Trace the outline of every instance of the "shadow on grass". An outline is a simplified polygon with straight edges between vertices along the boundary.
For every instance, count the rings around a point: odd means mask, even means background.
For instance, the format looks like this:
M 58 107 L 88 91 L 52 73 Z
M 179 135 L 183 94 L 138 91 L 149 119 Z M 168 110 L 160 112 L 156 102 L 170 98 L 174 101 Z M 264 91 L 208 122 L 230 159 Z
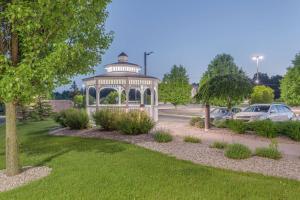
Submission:
M 61 136 L 54 136 L 48 135 L 49 128 L 48 130 L 43 128 L 38 130 L 30 132 L 24 135 L 22 142 L 20 144 L 20 152 L 27 156 L 38 157 L 46 157 L 41 160 L 37 159 L 36 165 L 42 165 L 50 161 L 71 151 L 84 152 L 108 153 L 111 154 L 121 152 L 127 149 L 126 144 L 124 144 L 109 140 L 104 140 L 88 138 L 84 138 Z

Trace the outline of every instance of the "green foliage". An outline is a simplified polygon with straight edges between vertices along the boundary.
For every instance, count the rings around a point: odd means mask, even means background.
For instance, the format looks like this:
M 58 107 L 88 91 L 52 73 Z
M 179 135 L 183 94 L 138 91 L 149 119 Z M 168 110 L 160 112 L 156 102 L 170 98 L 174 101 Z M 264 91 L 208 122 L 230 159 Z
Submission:
M 282 79 L 280 87 L 281 91 L 281 97 L 287 104 L 292 105 L 300 105 L 300 53 L 298 54 L 296 54 L 295 58 L 292 63 L 293 63 L 293 66 L 288 68 L 287 71 L 287 72 L 283 79 Z
M 0 4 L 2 11 L 0 15 L 1 29 L 5 39 L 4 44 L 9 44 L 12 33 L 18 38 L 18 45 L 19 49 L 17 52 L 19 60 L 13 65 L 9 56 L 10 45 L 5 46 L 0 53 L 0 98 L 5 102 L 31 102 L 35 96 L 46 94 L 58 86 L 68 83 L 70 78 L 75 75 L 91 72 L 94 66 L 100 61 L 102 56 L 112 40 L 111 34 L 105 33 L 104 24 L 107 16 L 106 7 L 110 0 L 82 1 L 68 1 L 62 2 L 56 1 L 40 0 L 38 1 L 15 1 L 11 3 L 6 2 Z M 9 21 L 10 25 L 6 26 Z
M 169 130 L 161 129 L 160 130 L 156 130 L 154 134 L 154 139 L 156 142 L 163 143 L 167 143 L 172 141 L 173 139 L 172 135 L 171 135 Z
M 278 122 L 277 121 L 276 126 L 278 133 L 279 134 L 285 135 L 296 141 L 300 141 L 300 121 L 288 121 L 284 122 Z
M 247 126 L 245 122 L 240 120 L 227 120 L 226 123 L 227 128 L 228 128 L 233 131 L 237 133 L 242 134 L 246 132 L 247 128 Z
M 201 139 L 196 137 L 190 136 L 186 136 L 185 138 L 184 136 L 184 141 L 190 143 L 201 143 Z
M 226 148 L 228 144 L 225 142 L 217 142 L 219 141 L 212 143 L 210 146 L 210 148 L 225 149 Z
M 173 104 L 175 106 L 183 104 L 190 102 L 191 94 L 191 87 L 189 83 L 189 79 L 186 70 L 183 66 L 179 66 L 174 65 L 169 74 L 165 74 L 162 83 L 159 84 L 159 100 L 163 102 L 169 102 Z
M 274 93 L 273 89 L 267 86 L 261 85 L 257 86 L 255 86 L 251 95 L 251 104 L 260 103 L 272 103 L 274 100 Z
M 200 128 L 204 128 L 205 124 L 205 122 L 203 118 L 199 117 L 193 117 L 192 119 L 191 117 L 190 124 L 192 126 L 194 126 Z
M 227 128 L 227 120 L 221 119 L 216 119 L 212 122 L 213 126 L 214 126 L 218 128 Z
M 139 111 L 131 111 L 122 116 L 119 122 L 119 130 L 124 134 L 129 135 L 133 135 L 149 133 L 149 131 L 153 128 L 155 124 L 151 118 L 149 117 L 147 113 Z
M 93 118 L 96 124 L 96 125 L 100 126 L 103 130 L 111 131 L 114 130 L 118 130 L 119 123 L 121 119 L 124 115 L 124 113 L 119 111 L 115 111 L 108 109 L 105 109 L 97 111 L 93 114 Z
M 44 97 L 39 96 L 35 98 L 33 103 L 29 104 L 21 104 L 17 106 L 17 109 L 18 119 L 22 121 L 31 120 L 39 121 L 44 120 L 48 118 L 53 115 L 52 108 L 48 101 L 44 99 L 46 98 Z
M 36 120 L 45 120 L 45 119 L 50 117 L 53 114 L 51 104 L 50 106 L 49 102 L 42 97 L 38 96 L 40 97 L 37 97 L 35 103 L 33 105 L 32 109 L 30 113 L 30 118 Z
M 207 70 L 200 81 L 199 86 L 199 90 L 195 98 L 199 101 L 203 103 L 213 104 L 218 105 L 224 105 L 230 108 L 241 101 L 249 95 L 251 91 L 252 86 L 248 78 L 242 70 L 235 64 L 232 56 L 226 54 L 222 54 L 216 56 L 209 65 Z
M 274 140 L 272 140 L 272 142 L 269 146 L 268 148 L 264 147 L 260 148 L 256 148 L 255 153 L 256 156 L 264 157 L 274 159 L 276 160 L 281 158 L 282 156 L 279 150 L 278 149 L 278 145 L 276 141 Z
M 71 129 L 83 129 L 88 128 L 89 124 L 89 119 L 88 115 L 85 110 L 71 109 L 69 109 L 65 111 L 65 122 L 67 126 Z
M 165 74 L 162 81 L 165 82 L 178 82 L 187 83 L 189 82 L 189 78 L 187 74 L 187 72 L 184 66 L 180 65 L 179 66 L 175 65 L 174 64 L 169 74 Z
M 66 116 L 66 112 L 69 110 L 64 110 L 60 111 L 61 112 L 55 114 L 54 117 L 55 122 L 56 122 L 62 126 L 65 127 L 69 126 L 67 125 Z
M 225 156 L 232 159 L 245 159 L 251 157 L 252 153 L 250 149 L 247 146 L 240 144 L 235 143 L 237 144 L 232 144 L 228 145 L 225 151 Z
M 118 92 L 116 91 L 111 91 L 103 100 L 102 98 L 101 104 L 118 104 L 118 97 L 119 99 Z M 126 96 L 123 92 L 121 95 L 121 103 L 124 103 L 126 98 Z
M 256 120 L 258 121 L 253 121 L 248 123 L 248 125 L 249 129 L 253 130 L 255 133 L 261 136 L 272 138 L 277 136 L 278 133 L 276 124 L 270 120 Z
M 84 100 L 84 96 L 82 95 L 75 95 L 73 99 L 75 107 L 78 108 L 83 108 L 84 106 L 84 102 L 85 104 Z

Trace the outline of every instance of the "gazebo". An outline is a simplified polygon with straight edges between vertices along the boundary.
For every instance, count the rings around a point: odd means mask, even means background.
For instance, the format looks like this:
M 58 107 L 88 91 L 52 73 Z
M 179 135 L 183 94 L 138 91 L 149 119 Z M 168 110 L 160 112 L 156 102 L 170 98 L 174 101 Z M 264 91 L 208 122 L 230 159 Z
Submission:
M 122 52 L 118 57 L 118 62 L 110 64 L 104 66 L 106 73 L 99 75 L 83 79 L 84 84 L 86 88 L 86 106 L 88 114 L 90 115 L 97 110 L 106 109 L 118 109 L 127 112 L 133 110 L 142 110 L 148 113 L 148 114 L 154 121 L 158 121 L 158 87 L 159 79 L 153 77 L 140 74 L 141 68 L 139 65 L 128 62 L 128 56 Z

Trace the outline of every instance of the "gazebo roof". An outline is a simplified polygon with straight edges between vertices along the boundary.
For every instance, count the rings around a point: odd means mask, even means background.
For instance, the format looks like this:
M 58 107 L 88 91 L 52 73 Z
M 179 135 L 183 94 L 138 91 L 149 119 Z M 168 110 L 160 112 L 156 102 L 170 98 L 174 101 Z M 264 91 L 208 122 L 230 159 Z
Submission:
M 140 74 L 129 74 L 131 75 L 125 74 L 100 74 L 102 75 L 98 75 L 91 77 L 83 79 L 83 81 L 94 80 L 92 79 L 103 78 L 136 78 L 151 79 L 155 79 L 159 80 L 158 78 L 151 76 L 147 76 Z

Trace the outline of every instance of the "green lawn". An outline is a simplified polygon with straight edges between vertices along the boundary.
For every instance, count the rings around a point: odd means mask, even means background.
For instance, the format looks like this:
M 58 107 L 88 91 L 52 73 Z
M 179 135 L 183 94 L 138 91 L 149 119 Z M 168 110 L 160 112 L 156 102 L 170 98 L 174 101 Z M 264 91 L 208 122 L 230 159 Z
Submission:
M 51 175 L 41 180 L 11 191 L 0 194 L 0 199 L 20 199 L 29 200 L 51 199 L 56 200 L 61 199 L 65 200 L 84 199 L 155 199 L 230 199 L 300 199 L 300 182 L 274 178 L 253 174 L 239 173 L 196 165 L 189 162 L 177 160 L 173 158 L 132 145 L 108 140 L 84 139 L 69 137 L 55 137 L 47 135 L 48 129 L 56 125 L 51 121 L 45 121 L 18 125 L 22 153 L 21 160 L 23 165 L 47 165 L 53 169 Z M 0 169 L 4 169 L 4 127 L 0 127 Z

